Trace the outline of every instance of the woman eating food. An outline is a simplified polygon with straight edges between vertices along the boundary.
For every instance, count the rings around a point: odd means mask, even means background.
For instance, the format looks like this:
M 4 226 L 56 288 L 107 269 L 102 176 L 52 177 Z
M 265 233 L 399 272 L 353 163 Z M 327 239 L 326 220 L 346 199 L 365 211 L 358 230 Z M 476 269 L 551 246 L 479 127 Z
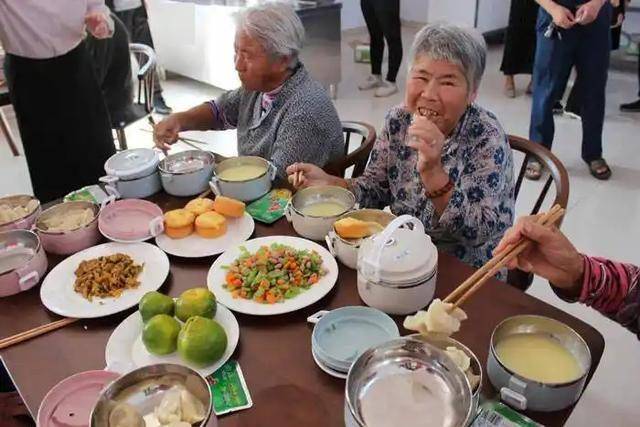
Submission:
M 324 88 L 310 76 L 298 57 L 304 38 L 304 29 L 298 16 L 291 6 L 277 3 L 268 3 L 243 9 L 237 16 L 237 30 L 235 38 L 235 66 L 242 85 L 239 89 L 226 92 L 216 99 L 195 107 L 187 111 L 172 114 L 154 127 L 154 141 L 159 148 L 166 150 L 177 141 L 179 132 L 189 130 L 216 130 L 237 129 L 238 153 L 244 156 L 258 156 L 270 160 L 276 167 L 280 177 L 285 179 L 287 166 L 297 161 L 311 162 L 321 167 L 342 156 L 344 143 L 341 124 L 336 111 Z
M 486 46 L 480 35 L 450 24 L 432 24 L 425 27 L 417 34 L 413 43 L 410 69 L 407 81 L 404 105 L 392 108 L 387 115 L 381 135 L 374 145 L 368 164 L 362 176 L 348 180 L 329 175 L 317 166 L 305 163 L 296 163 L 287 169 L 290 182 L 297 188 L 318 185 L 336 185 L 350 189 L 355 195 L 361 207 L 382 208 L 389 206 L 394 214 L 408 214 L 419 218 L 438 247 L 467 263 L 479 267 L 491 258 L 493 249 L 506 229 L 512 224 L 514 215 L 513 170 L 511 151 L 504 131 L 494 115 L 474 103 L 486 61 Z

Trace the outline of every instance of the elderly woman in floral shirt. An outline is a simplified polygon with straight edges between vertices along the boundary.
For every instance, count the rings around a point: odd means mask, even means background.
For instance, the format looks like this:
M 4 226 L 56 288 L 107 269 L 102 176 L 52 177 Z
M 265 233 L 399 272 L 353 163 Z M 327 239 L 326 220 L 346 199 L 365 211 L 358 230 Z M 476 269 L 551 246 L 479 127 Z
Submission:
M 361 207 L 382 208 L 389 205 L 394 214 L 409 214 L 419 218 L 439 248 L 474 266 L 480 266 L 491 258 L 492 251 L 508 227 L 512 225 L 514 215 L 513 167 L 511 151 L 504 131 L 494 115 L 474 103 L 486 60 L 486 46 L 479 34 L 448 24 L 433 24 L 425 27 L 417 34 L 412 49 L 412 59 L 406 88 L 404 105 L 392 108 L 387 115 L 383 129 L 373 148 L 368 165 L 362 176 L 348 180 L 328 175 L 316 166 L 303 163 L 292 164 L 287 171 L 291 182 L 297 187 L 326 184 L 346 187 L 353 191 Z

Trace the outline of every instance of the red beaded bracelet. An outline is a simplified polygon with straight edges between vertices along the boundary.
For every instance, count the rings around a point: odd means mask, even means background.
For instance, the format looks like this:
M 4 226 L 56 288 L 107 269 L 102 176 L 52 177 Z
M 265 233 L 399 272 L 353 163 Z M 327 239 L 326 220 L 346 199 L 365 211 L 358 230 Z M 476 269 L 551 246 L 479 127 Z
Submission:
M 446 194 L 450 191 L 451 191 L 454 186 L 454 182 L 450 177 L 449 180 L 443 187 L 433 191 L 425 191 L 426 197 L 433 199 L 440 197 Z

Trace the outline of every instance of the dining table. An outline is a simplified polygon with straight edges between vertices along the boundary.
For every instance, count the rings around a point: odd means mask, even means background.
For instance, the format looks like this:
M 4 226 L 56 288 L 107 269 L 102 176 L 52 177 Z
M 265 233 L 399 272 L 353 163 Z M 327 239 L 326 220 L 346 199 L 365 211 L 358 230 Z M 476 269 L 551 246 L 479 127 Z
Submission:
M 311 351 L 312 326 L 306 321 L 309 316 L 319 311 L 364 304 L 359 297 L 357 289 L 357 272 L 340 264 L 337 282 L 331 292 L 314 304 L 294 312 L 272 316 L 256 316 L 234 313 L 240 326 L 240 340 L 232 358 L 238 362 L 243 372 L 253 403 L 251 408 L 212 418 L 209 426 L 233 427 L 286 426 L 325 427 L 344 425 L 344 399 L 345 381 L 328 375 L 315 365 Z M 113 330 L 137 308 L 133 307 L 125 312 L 98 319 L 83 319 L 63 328 L 1 350 L 0 354 L 13 381 L 34 419 L 40 404 L 49 389 L 65 378 L 79 372 L 105 368 L 105 346 Z M 492 279 L 462 306 L 468 317 L 454 337 L 472 350 L 485 368 L 492 331 L 503 320 L 513 315 L 528 314 L 547 316 L 565 323 L 581 335 L 589 347 L 592 361 L 587 380 L 587 387 L 600 362 L 605 346 L 603 337 L 595 328 L 563 311 L 496 279 Z M 41 304 L 38 286 L 26 292 L 0 299 L 0 339 L 58 319 Z M 170 274 L 159 291 L 175 297 L 188 288 L 207 286 L 207 272 L 216 257 L 193 259 L 170 256 Z M 475 271 L 451 255 L 439 252 L 436 297 L 443 298 Z M 562 426 L 573 411 L 572 406 L 560 411 L 550 412 L 523 412 L 531 419 L 546 426 Z M 256 223 L 253 237 L 295 235 L 292 225 L 282 218 L 271 225 Z M 160 193 L 148 199 L 159 205 L 163 211 L 183 207 L 188 200 Z M 481 394 L 487 398 L 499 398 L 484 372 Z M 402 327 L 403 316 L 393 316 L 403 336 L 412 333 Z M 64 258 L 49 255 L 49 270 Z

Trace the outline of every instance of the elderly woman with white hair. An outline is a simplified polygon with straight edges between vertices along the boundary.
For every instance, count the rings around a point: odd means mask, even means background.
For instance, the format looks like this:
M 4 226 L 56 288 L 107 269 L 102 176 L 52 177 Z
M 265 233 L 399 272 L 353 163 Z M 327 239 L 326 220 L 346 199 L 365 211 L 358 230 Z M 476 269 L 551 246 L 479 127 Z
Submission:
M 486 45 L 480 36 L 468 30 L 447 24 L 433 24 L 425 27 L 417 34 L 412 47 L 412 58 L 406 88 L 404 105 L 392 108 L 387 115 L 380 137 L 375 144 L 363 176 L 349 180 L 331 176 L 312 165 L 299 163 L 288 167 L 289 180 L 297 187 L 326 184 L 342 186 L 353 191 L 361 207 L 382 208 L 389 205 L 394 214 L 410 214 L 420 219 L 439 248 L 474 266 L 479 266 L 491 258 L 493 249 L 514 219 L 514 196 L 512 156 L 506 135 L 496 117 L 491 113 L 474 103 L 486 61 Z
M 324 88 L 312 78 L 298 58 L 304 39 L 304 29 L 298 16 L 290 5 L 279 3 L 268 3 L 245 9 L 236 16 L 237 30 L 235 37 L 235 66 L 242 84 L 241 88 L 223 93 L 220 97 L 186 111 L 170 115 L 154 127 L 154 139 L 157 146 L 165 150 L 178 139 L 178 132 L 188 130 L 216 130 L 237 129 L 238 151 L 240 155 L 258 156 L 271 160 L 276 167 L 281 178 L 286 178 L 286 167 L 295 162 L 310 162 L 321 167 L 343 155 L 343 140 L 341 124 L 336 111 Z

